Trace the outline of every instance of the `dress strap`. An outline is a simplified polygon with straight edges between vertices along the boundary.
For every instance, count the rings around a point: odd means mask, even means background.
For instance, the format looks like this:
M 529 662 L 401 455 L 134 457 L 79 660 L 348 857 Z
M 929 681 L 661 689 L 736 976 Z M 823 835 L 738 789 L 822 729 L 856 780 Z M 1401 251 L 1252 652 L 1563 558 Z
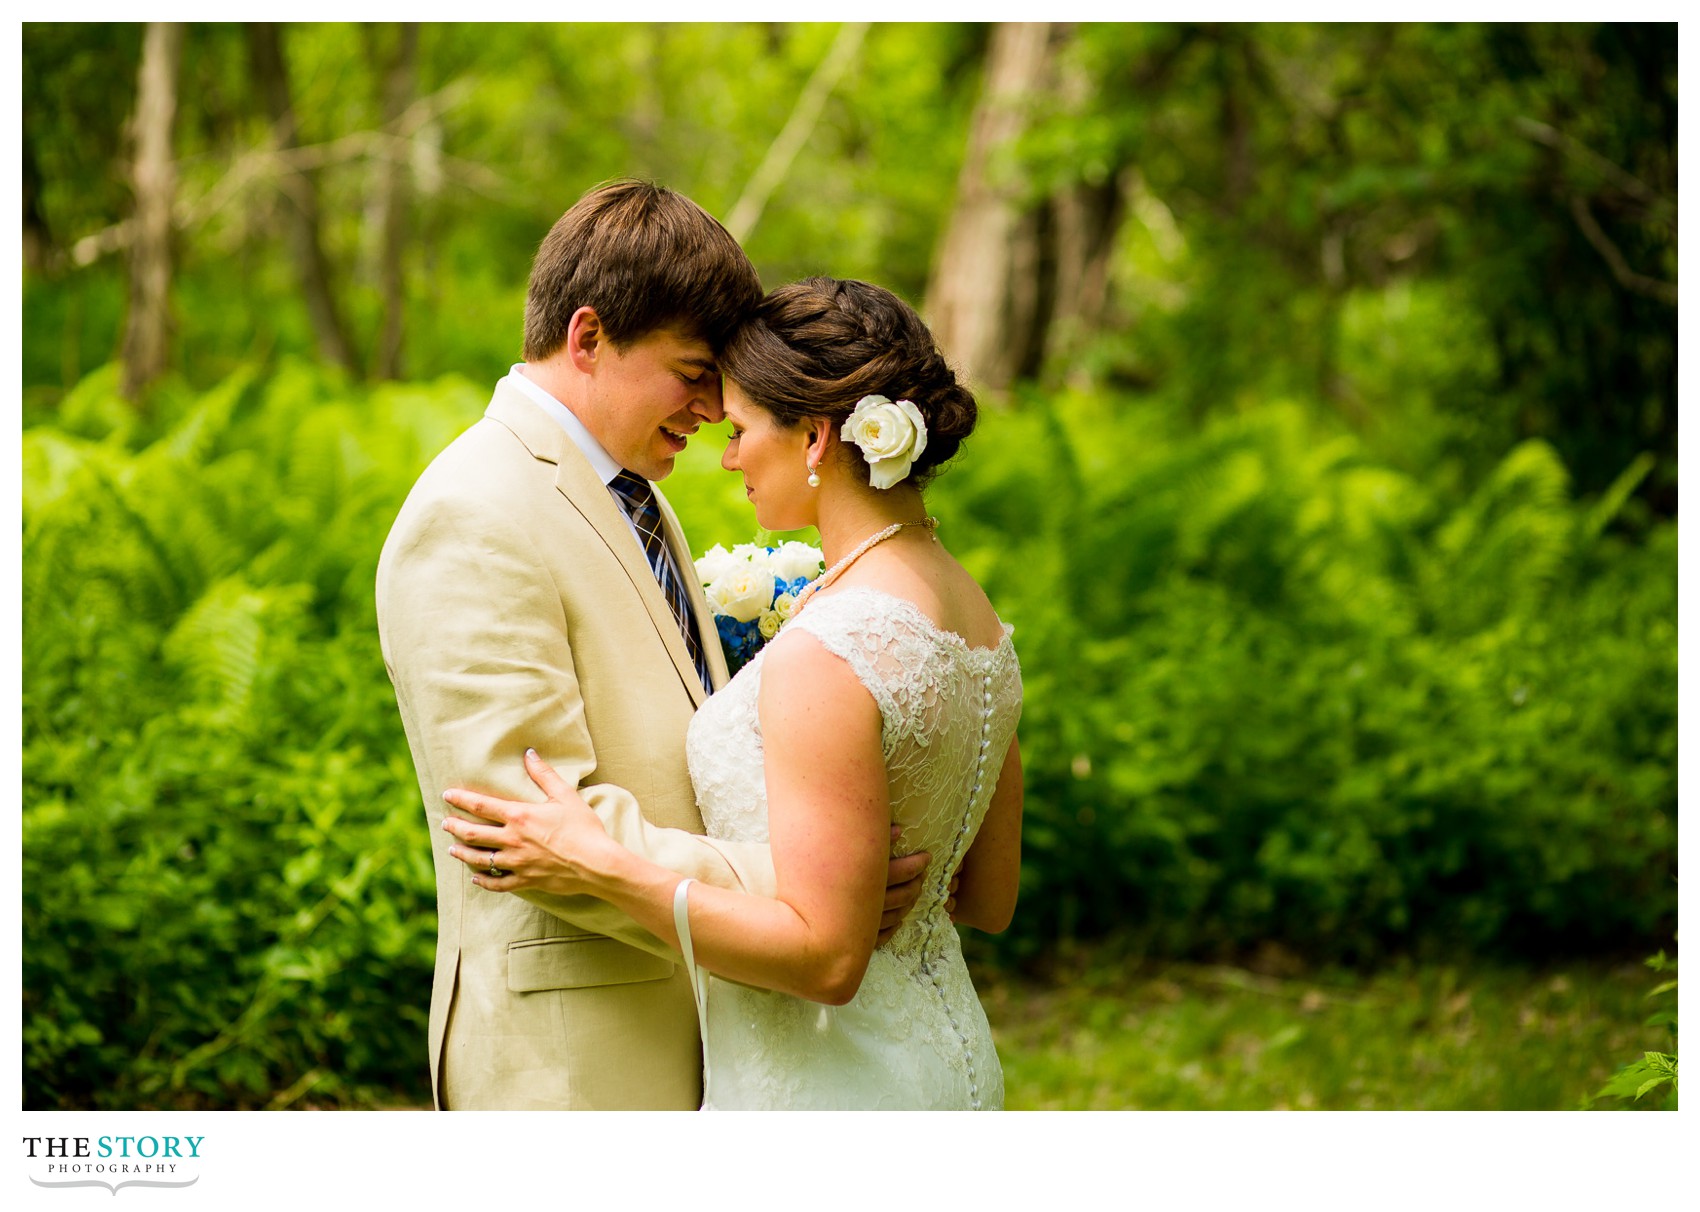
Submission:
M 707 973 L 698 968 L 695 962 L 689 922 L 688 887 L 696 881 L 687 876 L 676 886 L 673 902 L 674 922 L 697 1010 L 702 1047 L 703 1069 L 703 1085 L 705 1100 L 709 1089 L 708 1046 L 708 1022 L 706 1012 L 708 986 Z

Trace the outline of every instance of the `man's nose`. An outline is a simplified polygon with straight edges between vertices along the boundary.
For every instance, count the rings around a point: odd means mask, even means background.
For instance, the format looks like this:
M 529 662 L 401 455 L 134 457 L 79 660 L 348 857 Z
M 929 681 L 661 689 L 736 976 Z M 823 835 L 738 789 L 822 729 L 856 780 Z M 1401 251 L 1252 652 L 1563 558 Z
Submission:
M 691 400 L 690 411 L 707 423 L 719 423 L 724 417 L 721 382 L 718 377 L 714 377 L 711 383 Z

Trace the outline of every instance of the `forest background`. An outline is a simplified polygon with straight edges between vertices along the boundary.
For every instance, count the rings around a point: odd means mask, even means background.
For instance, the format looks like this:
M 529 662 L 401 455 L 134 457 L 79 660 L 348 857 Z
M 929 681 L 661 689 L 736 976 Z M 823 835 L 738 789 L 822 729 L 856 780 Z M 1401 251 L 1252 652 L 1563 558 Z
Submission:
M 518 352 L 526 273 L 541 234 L 586 188 L 615 175 L 657 178 L 724 219 L 771 286 L 818 271 L 884 283 L 916 304 L 983 399 L 983 425 L 929 495 L 944 537 L 1014 625 L 1026 682 L 1022 905 L 1007 935 L 966 940 L 1009 1071 L 1012 1106 L 1589 1105 L 1609 1078 L 1617 1105 L 1675 1105 L 1675 1082 L 1632 1096 L 1675 1048 L 1674 983 L 1640 972 L 1640 957 L 1674 947 L 1676 907 L 1676 34 L 1675 25 L 1025 25 L 25 25 L 23 29 L 23 1014 L 25 1107 L 394 1106 L 429 1100 L 422 1050 L 436 922 L 418 790 L 376 641 L 372 574 L 388 526 L 419 469 L 480 411 Z M 665 486 L 698 547 L 749 540 L 755 523 L 713 440 L 699 439 Z

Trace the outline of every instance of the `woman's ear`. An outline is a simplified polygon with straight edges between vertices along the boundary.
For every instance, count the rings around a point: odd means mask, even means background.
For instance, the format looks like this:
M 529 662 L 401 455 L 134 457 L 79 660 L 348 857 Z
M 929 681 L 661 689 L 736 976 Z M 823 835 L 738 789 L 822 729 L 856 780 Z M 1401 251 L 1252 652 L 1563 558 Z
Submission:
M 806 456 L 810 466 L 817 468 L 827 459 L 834 437 L 832 423 L 826 420 L 817 420 L 810 423 Z
M 569 323 L 566 346 L 567 355 L 574 367 L 584 373 L 591 373 L 607 338 L 601 329 L 599 317 L 592 308 L 585 306 L 576 310 Z

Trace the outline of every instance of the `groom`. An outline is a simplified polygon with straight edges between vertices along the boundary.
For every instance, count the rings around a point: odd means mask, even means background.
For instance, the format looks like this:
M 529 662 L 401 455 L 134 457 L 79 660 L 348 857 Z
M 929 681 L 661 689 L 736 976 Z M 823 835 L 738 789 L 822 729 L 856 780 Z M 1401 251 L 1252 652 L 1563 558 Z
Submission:
M 442 791 L 457 784 L 509 798 L 540 799 L 520 761 L 528 745 L 579 788 L 616 840 L 666 866 L 710 883 L 772 896 L 775 878 L 767 848 L 705 839 L 685 761 L 685 731 L 693 712 L 728 673 L 678 519 L 650 482 L 664 479 L 700 424 L 723 419 L 715 352 L 763 294 L 755 271 L 730 234 L 689 199 L 649 183 L 619 181 L 593 189 L 556 222 L 535 256 L 526 302 L 523 361 L 499 382 L 483 418 L 442 452 L 420 476 L 392 528 L 379 562 L 376 595 L 380 636 L 426 805 L 436 871 L 439 936 L 429 1022 L 430 1064 L 436 1105 L 444 1109 L 695 1108 L 700 1105 L 700 1041 L 689 982 L 675 952 L 608 904 L 588 897 L 488 893 L 471 884 L 469 868 L 448 857 Z M 914 902 L 924 854 L 892 861 L 886 925 Z

